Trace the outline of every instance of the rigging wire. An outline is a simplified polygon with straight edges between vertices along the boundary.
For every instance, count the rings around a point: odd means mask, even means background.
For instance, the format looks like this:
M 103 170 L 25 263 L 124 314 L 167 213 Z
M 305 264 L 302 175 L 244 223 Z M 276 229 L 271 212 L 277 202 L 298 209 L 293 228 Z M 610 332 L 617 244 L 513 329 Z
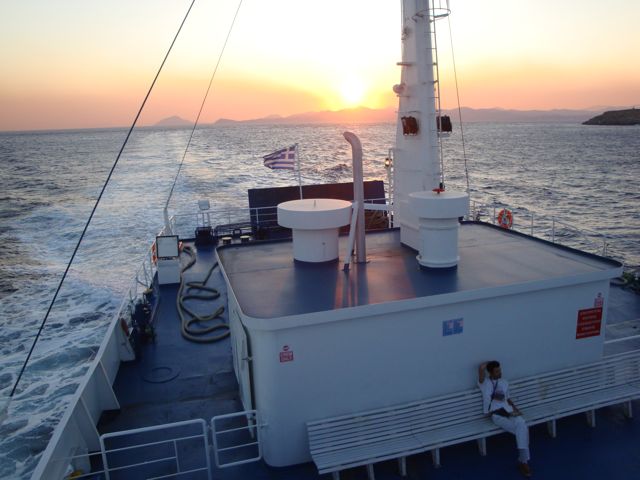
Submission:
M 218 70 L 222 58 L 242 4 L 244 0 L 240 0 L 236 10 L 220 53 L 216 64 L 212 74 L 198 113 L 185 148 L 173 183 L 166 201 L 164 209 L 166 226 L 169 227 L 168 221 L 167 210 L 178 179 L 193 137 L 200 118 L 214 79 Z
M 68 263 L 51 301 L 26 358 L 10 393 L 9 398 L 13 397 L 26 368 L 56 300 L 84 237 L 86 233 L 108 184 L 132 133 L 167 59 L 196 0 L 192 1 L 170 45 L 158 70 L 138 111 L 113 164 L 98 196 Z
M 461 109 L 456 65 L 454 51 L 453 40 L 451 26 L 450 17 L 447 17 L 449 28 L 449 33 L 451 49 L 452 60 L 456 91 L 457 103 L 462 145 L 466 185 L 466 192 L 470 199 L 471 198 L 470 189 L 469 173 L 468 171 L 467 158 L 463 126 Z

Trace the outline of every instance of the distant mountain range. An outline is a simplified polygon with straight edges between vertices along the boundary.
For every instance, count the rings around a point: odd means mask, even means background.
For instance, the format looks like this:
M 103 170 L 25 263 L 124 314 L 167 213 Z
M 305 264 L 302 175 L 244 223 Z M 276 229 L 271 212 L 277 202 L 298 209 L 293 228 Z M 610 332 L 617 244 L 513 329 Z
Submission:
M 287 116 L 271 115 L 265 117 L 247 120 L 235 120 L 222 118 L 216 121 L 213 125 L 223 126 L 241 124 L 297 124 L 376 123 L 395 122 L 397 113 L 396 109 L 372 109 L 365 107 L 359 107 L 334 111 L 309 112 Z M 470 122 L 525 123 L 582 123 L 606 110 L 614 110 L 622 107 L 595 107 L 591 109 L 579 110 L 565 109 L 543 110 L 516 110 L 495 108 L 481 109 L 461 107 L 462 121 Z M 176 116 L 172 116 L 159 122 L 155 126 L 187 126 L 193 123 Z M 443 110 L 443 114 L 448 115 L 454 120 L 458 118 L 458 109 Z
M 346 109 L 335 111 L 331 111 L 309 112 L 287 116 L 271 115 L 266 117 L 255 119 L 239 121 L 228 119 L 220 119 L 213 124 L 216 125 L 253 124 L 294 124 L 317 123 L 373 123 L 394 122 L 396 114 L 394 109 L 372 109 L 365 107 L 359 107 L 357 108 Z
M 169 127 L 179 127 L 192 126 L 193 122 L 182 118 L 178 116 L 170 116 L 172 117 L 165 118 L 154 124 L 154 126 Z

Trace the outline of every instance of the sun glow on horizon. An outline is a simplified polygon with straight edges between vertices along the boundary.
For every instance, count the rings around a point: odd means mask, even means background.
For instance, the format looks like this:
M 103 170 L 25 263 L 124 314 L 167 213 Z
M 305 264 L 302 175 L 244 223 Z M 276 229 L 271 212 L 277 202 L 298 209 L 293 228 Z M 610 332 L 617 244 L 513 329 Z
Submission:
M 157 8 L 157 0 L 99 3 L 68 0 L 64 9 L 52 1 L 10 2 L 0 19 L 0 60 L 8 74 L 0 77 L 0 130 L 79 128 L 129 125 L 147 89 L 186 8 L 181 2 L 163 2 L 163 8 Z M 239 13 L 202 115 L 209 123 L 220 118 L 243 120 L 276 114 L 284 116 L 313 111 L 353 109 L 360 106 L 372 109 L 397 108 L 397 98 L 390 88 L 400 82 L 400 1 L 378 2 L 326 0 L 320 4 L 296 0 L 246 1 Z M 600 22 L 600 6 L 593 0 L 542 1 L 555 9 L 553 17 L 535 0 L 498 0 L 489 12 L 484 2 L 457 0 L 450 18 L 462 106 L 482 108 L 545 109 L 635 105 L 640 97 L 640 67 L 636 59 L 640 38 L 635 21 L 640 15 L 640 2 L 612 0 L 611 15 Z M 235 2 L 211 0 L 197 3 L 166 64 L 141 119 L 147 125 L 170 116 L 195 118 L 235 12 Z M 442 105 L 450 107 L 457 103 L 449 41 L 449 22 L 439 23 L 439 62 Z M 148 11 L 154 11 L 153 21 L 148 21 Z
M 339 92 L 342 100 L 346 107 L 361 105 L 365 99 L 365 96 L 367 92 L 367 88 L 362 80 L 354 76 L 351 76 L 344 79 L 340 85 Z

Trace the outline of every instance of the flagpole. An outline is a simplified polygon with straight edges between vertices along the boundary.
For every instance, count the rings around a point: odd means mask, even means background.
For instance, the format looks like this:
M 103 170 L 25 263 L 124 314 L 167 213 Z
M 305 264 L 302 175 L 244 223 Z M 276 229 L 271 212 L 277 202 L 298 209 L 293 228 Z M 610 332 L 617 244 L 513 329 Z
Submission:
M 300 199 L 303 199 L 303 197 L 301 179 L 300 158 L 298 148 L 298 143 L 296 143 L 295 146 L 295 152 L 297 163 L 298 171 L 299 191 Z

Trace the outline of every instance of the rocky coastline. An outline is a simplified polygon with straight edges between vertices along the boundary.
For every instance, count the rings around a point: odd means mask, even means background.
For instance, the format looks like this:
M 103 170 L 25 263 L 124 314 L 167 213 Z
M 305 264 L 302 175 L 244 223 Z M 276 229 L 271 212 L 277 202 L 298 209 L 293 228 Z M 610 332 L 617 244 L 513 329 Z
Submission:
M 611 111 L 607 111 L 588 120 L 582 123 L 586 125 L 640 125 L 640 109 L 632 108 L 631 109 Z

